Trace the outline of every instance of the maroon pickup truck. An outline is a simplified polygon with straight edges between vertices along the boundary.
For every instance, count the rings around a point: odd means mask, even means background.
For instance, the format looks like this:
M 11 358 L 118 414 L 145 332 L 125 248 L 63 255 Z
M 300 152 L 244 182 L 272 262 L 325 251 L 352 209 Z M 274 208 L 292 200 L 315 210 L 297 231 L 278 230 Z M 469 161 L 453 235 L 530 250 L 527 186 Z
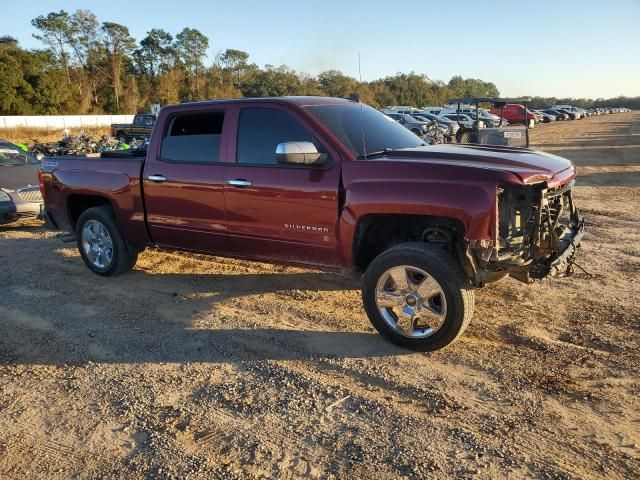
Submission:
M 509 147 L 479 146 L 426 146 L 423 140 L 375 109 L 354 101 L 316 97 L 288 97 L 202 102 L 169 106 L 160 111 L 146 156 L 103 154 L 101 159 L 46 157 L 38 174 L 50 224 L 75 233 L 80 253 L 89 270 L 104 276 L 118 275 L 133 268 L 139 252 L 149 246 L 338 271 L 363 272 L 363 303 L 373 327 L 392 342 L 416 350 L 440 349 L 458 338 L 473 317 L 474 289 L 507 276 L 526 282 L 569 273 L 584 227 L 571 196 L 576 170 L 570 161 L 550 154 Z

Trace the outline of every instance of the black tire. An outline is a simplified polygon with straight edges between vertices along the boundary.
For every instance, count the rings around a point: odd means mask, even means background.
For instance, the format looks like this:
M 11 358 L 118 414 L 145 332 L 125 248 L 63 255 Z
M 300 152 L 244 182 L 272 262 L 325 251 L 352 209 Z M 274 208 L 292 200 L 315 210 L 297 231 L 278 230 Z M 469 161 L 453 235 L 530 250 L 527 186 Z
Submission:
M 478 143 L 477 137 L 475 132 L 470 130 L 459 130 L 457 141 L 462 144 L 473 144 Z
M 132 269 L 136 264 L 139 250 L 124 239 L 117 225 L 111 207 L 102 206 L 87 209 L 80 216 L 76 225 L 76 235 L 78 248 L 81 256 L 87 267 L 96 274 L 104 276 L 114 276 L 122 274 Z M 94 265 L 88 257 L 83 247 L 82 233 L 84 226 L 91 220 L 96 221 L 104 226 L 112 240 L 112 259 L 110 263 L 103 268 Z
M 470 282 L 460 264 L 451 254 L 439 247 L 423 243 L 403 243 L 389 249 L 382 253 L 371 262 L 364 275 L 362 292 L 364 308 L 374 328 L 384 337 L 396 345 L 418 351 L 431 351 L 443 348 L 455 341 L 464 331 L 472 319 L 474 304 L 474 292 Z M 430 336 L 415 338 L 403 335 L 389 325 L 380 312 L 376 303 L 376 289 L 379 279 L 390 269 L 399 266 L 409 266 L 421 269 L 436 280 L 444 293 L 446 304 L 446 315 L 441 327 Z

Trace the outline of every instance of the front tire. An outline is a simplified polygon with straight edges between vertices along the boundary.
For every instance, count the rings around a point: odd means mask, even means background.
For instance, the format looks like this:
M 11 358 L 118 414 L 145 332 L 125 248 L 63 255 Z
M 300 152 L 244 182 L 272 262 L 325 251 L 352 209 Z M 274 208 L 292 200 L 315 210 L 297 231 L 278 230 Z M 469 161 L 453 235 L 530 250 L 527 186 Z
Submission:
M 123 238 L 115 220 L 111 207 L 102 206 L 87 209 L 79 217 L 76 227 L 76 233 L 78 248 L 82 258 L 88 268 L 96 274 L 104 276 L 116 276 L 131 270 L 137 261 L 138 250 Z
M 385 251 L 373 260 L 364 274 L 362 295 L 365 310 L 372 324 L 381 335 L 396 345 L 418 351 L 431 351 L 440 349 L 454 342 L 464 331 L 472 318 L 474 303 L 474 292 L 470 282 L 459 263 L 451 254 L 439 247 L 423 243 L 404 243 Z

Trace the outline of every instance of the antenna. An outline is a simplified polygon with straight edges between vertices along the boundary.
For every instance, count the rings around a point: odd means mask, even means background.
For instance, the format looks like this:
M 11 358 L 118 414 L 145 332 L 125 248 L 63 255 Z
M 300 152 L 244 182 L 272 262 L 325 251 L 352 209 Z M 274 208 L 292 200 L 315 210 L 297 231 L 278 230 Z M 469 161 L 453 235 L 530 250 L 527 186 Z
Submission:
M 363 151 L 365 162 L 367 159 L 366 140 L 365 135 L 364 118 L 363 105 L 360 100 L 361 118 L 362 137 L 363 145 Z M 358 66 L 359 80 L 360 86 L 362 85 L 361 66 L 361 56 L 359 51 L 358 53 Z

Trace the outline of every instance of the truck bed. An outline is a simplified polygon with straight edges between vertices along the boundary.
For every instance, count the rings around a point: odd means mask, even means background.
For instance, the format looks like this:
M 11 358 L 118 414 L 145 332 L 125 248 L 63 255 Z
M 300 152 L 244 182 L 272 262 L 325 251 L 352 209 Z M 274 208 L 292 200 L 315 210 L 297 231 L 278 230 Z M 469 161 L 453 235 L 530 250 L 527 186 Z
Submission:
M 105 152 L 99 157 L 90 157 L 82 155 L 68 156 L 50 156 L 43 159 L 41 169 L 48 184 L 46 203 L 48 213 L 55 212 L 52 219 L 59 228 L 70 231 L 75 231 L 76 214 L 69 207 L 71 197 L 82 197 L 85 202 L 101 202 L 111 204 L 117 220 L 131 238 L 148 239 L 145 223 L 145 215 L 142 197 L 141 178 L 145 157 L 132 154 L 124 155 L 120 152 Z

